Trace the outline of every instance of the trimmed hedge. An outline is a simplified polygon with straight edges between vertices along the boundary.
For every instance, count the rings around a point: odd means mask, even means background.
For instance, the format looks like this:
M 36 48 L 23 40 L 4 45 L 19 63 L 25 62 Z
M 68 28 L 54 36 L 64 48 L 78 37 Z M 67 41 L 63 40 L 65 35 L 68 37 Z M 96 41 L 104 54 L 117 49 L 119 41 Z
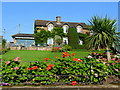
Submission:
M 69 45 L 74 49 L 78 49 L 79 47 L 79 42 L 78 44 L 79 40 L 79 37 L 76 29 L 74 28 L 69 28 L 68 31 L 68 45 Z

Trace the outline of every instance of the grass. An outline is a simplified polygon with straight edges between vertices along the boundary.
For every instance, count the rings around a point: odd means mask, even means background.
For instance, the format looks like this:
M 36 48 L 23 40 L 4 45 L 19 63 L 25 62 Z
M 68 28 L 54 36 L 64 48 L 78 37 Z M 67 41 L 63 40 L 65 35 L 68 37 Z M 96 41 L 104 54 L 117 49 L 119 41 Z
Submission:
M 12 58 L 12 60 L 16 58 L 17 57 L 21 57 L 21 60 L 24 61 L 34 61 L 39 60 L 40 61 L 45 60 L 43 59 L 47 57 L 54 61 L 55 60 L 57 59 L 55 58 L 56 56 L 61 57 L 62 55 L 62 53 L 60 52 L 55 52 L 47 51 L 43 51 L 29 50 L 10 50 L 10 51 L 2 55 L 2 59 L 7 60 L 11 60 Z M 71 53 L 75 53 L 75 57 L 80 58 L 82 58 L 88 55 L 90 52 L 82 49 L 78 50 L 69 51 L 70 55 Z

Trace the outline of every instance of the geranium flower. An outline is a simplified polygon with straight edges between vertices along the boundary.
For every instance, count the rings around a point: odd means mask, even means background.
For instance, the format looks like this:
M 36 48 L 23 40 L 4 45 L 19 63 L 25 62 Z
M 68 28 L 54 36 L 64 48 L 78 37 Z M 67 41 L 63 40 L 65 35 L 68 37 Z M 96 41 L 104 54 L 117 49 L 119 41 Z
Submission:
M 45 60 L 49 60 L 51 58 L 45 58 Z
M 78 59 L 79 58 L 74 58 L 74 61 L 77 61 Z
M 83 60 L 76 58 L 72 59 L 75 61 L 81 62 Z
M 113 66 L 115 63 L 112 63 Z
M 72 81 L 71 85 L 72 84 L 73 85 L 77 85 L 77 82 L 76 81 Z
M 52 67 L 55 65 L 53 64 L 48 65 L 51 67 Z
M 104 58 L 101 60 L 105 60 L 104 61 L 108 59 Z
M 70 54 L 73 56 L 76 54 L 74 53 Z
M 79 62 L 82 62 L 82 60 L 80 59 L 76 60 Z
M 58 58 L 58 56 L 54 57 L 57 58 Z
M 63 57 L 62 55 L 63 58 L 69 56 L 70 56 L 67 52 L 63 52 Z
M 21 58 L 19 57 L 15 58 L 19 60 Z
M 48 70 L 52 69 L 52 68 L 54 65 L 55 64 L 51 64 L 47 66 L 49 67 L 45 68 Z
M 16 66 L 17 67 L 12 68 L 15 70 L 18 70 L 20 68 Z
M 49 70 L 53 67 L 48 66 L 46 69 Z
M 115 69 L 115 71 L 118 71 L 118 69 Z
M 32 70 L 32 68 L 27 68 L 27 70 Z
M 9 64 L 10 62 L 11 61 L 7 61 L 6 64 Z
M 15 61 L 18 61 L 20 58 L 21 57 L 15 57 L 17 58 L 13 60 Z
M 112 60 L 116 60 L 116 58 L 112 58 Z
M 34 67 L 31 68 L 33 69 L 38 69 L 38 66 L 34 66 Z
M 108 66 L 110 66 L 110 64 L 105 64 Z

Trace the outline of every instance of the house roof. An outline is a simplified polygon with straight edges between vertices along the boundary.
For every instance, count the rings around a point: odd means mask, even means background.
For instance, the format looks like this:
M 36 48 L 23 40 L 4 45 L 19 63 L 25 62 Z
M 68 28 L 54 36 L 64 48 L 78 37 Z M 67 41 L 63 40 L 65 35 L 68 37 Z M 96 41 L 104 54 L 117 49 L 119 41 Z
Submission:
M 17 37 L 34 37 L 34 34 L 27 34 L 19 33 L 11 36 L 14 38 Z
M 48 23 L 51 23 L 55 25 L 53 26 L 64 26 L 62 25 L 67 24 L 71 27 L 77 27 L 75 26 L 80 25 L 84 28 L 87 28 L 89 26 L 84 23 L 71 22 L 61 22 L 61 24 L 57 24 L 57 22 L 55 21 L 42 20 L 35 20 L 35 26 L 47 26 Z

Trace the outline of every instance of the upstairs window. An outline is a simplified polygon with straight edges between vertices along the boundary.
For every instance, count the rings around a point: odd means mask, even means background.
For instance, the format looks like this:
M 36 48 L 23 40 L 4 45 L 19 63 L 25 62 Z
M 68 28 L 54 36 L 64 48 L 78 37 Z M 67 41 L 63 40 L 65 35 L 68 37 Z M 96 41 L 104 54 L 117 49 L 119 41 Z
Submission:
M 82 33 L 82 27 L 81 26 L 77 26 L 77 31 L 78 33 Z
M 64 25 L 63 27 L 63 31 L 64 33 L 68 33 L 68 27 L 69 29 L 68 25 Z
M 48 27 L 48 31 L 51 31 L 53 29 L 54 25 L 53 24 L 49 24 Z

